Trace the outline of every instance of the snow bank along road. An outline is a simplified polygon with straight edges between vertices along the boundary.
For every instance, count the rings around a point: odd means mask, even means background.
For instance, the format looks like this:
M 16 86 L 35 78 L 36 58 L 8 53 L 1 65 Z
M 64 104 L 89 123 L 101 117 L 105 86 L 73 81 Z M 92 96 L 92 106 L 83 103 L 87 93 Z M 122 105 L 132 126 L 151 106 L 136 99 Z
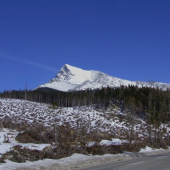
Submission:
M 132 159 L 126 160 L 119 162 L 109 163 L 96 166 L 80 169 L 76 169 L 79 170 L 118 170 L 152 170 L 150 169 L 157 170 L 169 170 L 170 168 L 170 151 L 166 152 L 157 154 L 149 154 L 142 157 L 140 157 Z
M 169 161 L 170 155 L 170 150 L 158 150 L 160 151 L 155 151 L 151 152 L 134 154 L 129 153 L 127 154 L 109 155 L 109 154 L 102 156 L 88 156 L 80 154 L 75 154 L 69 157 L 56 160 L 47 159 L 34 162 L 18 163 L 8 161 L 7 163 L 0 166 L 0 170 L 54 170 L 118 170 L 116 169 L 123 170 L 169 170 L 170 165 Z

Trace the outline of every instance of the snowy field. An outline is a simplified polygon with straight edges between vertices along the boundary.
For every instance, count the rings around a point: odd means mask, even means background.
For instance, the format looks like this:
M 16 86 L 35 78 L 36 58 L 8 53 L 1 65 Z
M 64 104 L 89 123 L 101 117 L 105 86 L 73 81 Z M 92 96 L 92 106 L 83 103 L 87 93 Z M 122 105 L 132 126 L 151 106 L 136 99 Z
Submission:
M 114 108 L 107 110 L 104 112 L 101 110 L 96 110 L 92 107 L 87 106 L 85 107 L 63 108 L 54 108 L 50 105 L 22 100 L 10 99 L 0 99 L 0 156 L 5 153 L 13 149 L 14 146 L 19 145 L 26 148 L 31 149 L 42 150 L 46 147 L 50 146 L 50 144 L 18 143 L 15 139 L 19 132 L 15 129 L 3 128 L 2 122 L 23 123 L 28 124 L 32 126 L 42 125 L 48 128 L 52 127 L 56 124 L 59 126 L 68 123 L 72 128 L 76 129 L 81 127 L 82 125 L 86 127 L 88 133 L 94 132 L 94 131 L 111 134 L 113 137 L 110 139 L 104 139 L 99 142 L 100 145 L 120 145 L 128 143 L 127 136 L 129 129 L 128 122 L 124 119 L 119 118 L 124 115 L 118 108 Z M 76 166 L 83 160 L 87 165 L 91 165 L 95 162 L 107 162 L 107 160 L 114 160 L 129 159 L 132 157 L 127 154 L 96 156 L 85 155 L 79 154 L 74 154 L 70 157 L 64 158 L 57 160 L 46 159 L 33 162 L 17 163 L 6 160 L 6 163 L 0 163 L 0 170 L 14 169 L 22 167 L 32 168 L 39 169 L 42 165 L 48 167 L 52 165 L 59 167 L 62 170 L 61 166 L 62 167 L 70 166 Z M 134 134 L 136 135 L 136 139 L 141 142 L 148 136 L 147 125 L 145 122 L 138 118 L 137 118 L 134 124 Z M 148 147 L 141 149 L 140 153 L 145 153 L 153 151 L 158 151 Z M 91 141 L 86 144 L 90 146 L 94 145 L 95 141 Z M 161 125 L 167 128 L 167 133 L 169 133 L 169 126 Z
M 2 121 L 6 120 L 15 123 L 25 122 L 27 124 L 33 125 L 41 124 L 47 127 L 49 127 L 55 124 L 60 125 L 67 123 L 69 123 L 73 128 L 77 128 L 81 125 L 86 126 L 88 132 L 97 131 L 113 133 L 118 134 L 125 134 L 128 129 L 127 122 L 119 120 L 118 115 L 124 114 L 118 109 L 114 109 L 107 111 L 104 114 L 103 111 L 98 111 L 90 107 L 79 107 L 61 108 L 53 109 L 51 105 L 41 103 L 31 102 L 23 100 L 9 99 L 0 99 L 0 120 Z M 147 133 L 144 132 L 145 128 L 140 128 L 146 126 L 146 122 L 140 120 L 135 124 L 134 128 L 137 133 L 141 137 Z

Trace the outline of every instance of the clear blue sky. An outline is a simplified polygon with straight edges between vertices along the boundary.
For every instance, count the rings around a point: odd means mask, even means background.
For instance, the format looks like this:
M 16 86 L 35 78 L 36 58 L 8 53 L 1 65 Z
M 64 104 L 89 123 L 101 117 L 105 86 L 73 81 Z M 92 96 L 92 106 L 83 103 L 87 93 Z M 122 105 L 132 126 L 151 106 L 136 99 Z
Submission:
M 43 84 L 55 76 L 62 66 L 66 63 L 87 70 L 98 70 L 106 73 L 112 76 L 130 80 L 151 81 L 156 81 L 170 83 L 170 78 L 169 74 L 170 70 L 170 0 L 1 0 L 0 5 L 0 91 L 16 89 L 17 90 L 25 88 L 26 81 L 29 89 L 33 89 L 39 85 Z

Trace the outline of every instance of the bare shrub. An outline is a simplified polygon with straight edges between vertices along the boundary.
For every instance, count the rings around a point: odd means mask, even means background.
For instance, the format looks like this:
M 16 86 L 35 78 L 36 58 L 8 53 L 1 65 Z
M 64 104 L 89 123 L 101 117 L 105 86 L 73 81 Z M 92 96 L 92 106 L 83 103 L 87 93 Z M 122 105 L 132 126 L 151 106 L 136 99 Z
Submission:
M 47 143 L 47 142 L 46 138 L 35 131 L 33 130 L 29 130 L 18 134 L 16 138 L 17 141 L 23 143 L 38 143 L 36 144 L 41 143 Z
M 98 145 L 96 144 L 92 146 L 87 148 L 88 153 L 95 155 L 111 154 L 114 154 L 123 153 L 123 152 L 120 146 L 114 145 L 108 145 L 110 146 L 102 145 Z

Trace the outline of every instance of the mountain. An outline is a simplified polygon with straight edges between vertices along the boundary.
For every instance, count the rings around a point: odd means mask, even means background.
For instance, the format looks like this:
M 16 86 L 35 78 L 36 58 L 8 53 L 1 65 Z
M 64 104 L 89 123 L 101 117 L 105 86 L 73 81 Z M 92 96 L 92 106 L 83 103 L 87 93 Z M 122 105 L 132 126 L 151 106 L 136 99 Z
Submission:
M 102 88 L 103 87 L 118 87 L 122 85 L 126 86 L 131 85 L 137 86 L 140 87 L 149 87 L 160 88 L 164 90 L 169 89 L 170 89 L 170 84 L 161 83 L 157 82 L 149 82 L 131 81 L 122 79 L 110 76 L 102 72 L 98 71 L 91 70 L 89 71 L 85 70 L 66 64 L 65 64 L 54 78 L 48 82 L 44 84 L 37 87 L 36 89 L 52 89 L 62 91 L 71 91 L 75 90 L 76 91 L 81 90 Z

